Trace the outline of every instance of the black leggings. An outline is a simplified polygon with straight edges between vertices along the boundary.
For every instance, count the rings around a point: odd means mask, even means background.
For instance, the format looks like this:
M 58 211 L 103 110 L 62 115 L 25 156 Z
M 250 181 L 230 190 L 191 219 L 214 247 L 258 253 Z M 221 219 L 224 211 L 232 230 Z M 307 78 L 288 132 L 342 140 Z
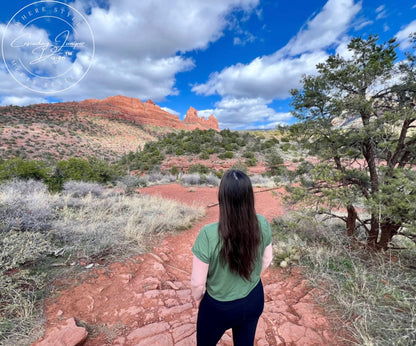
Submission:
M 200 304 L 197 322 L 197 346 L 215 346 L 226 330 L 232 328 L 234 345 L 243 346 L 253 346 L 258 319 L 263 311 L 264 303 L 264 293 L 261 279 L 258 285 L 251 291 L 247 297 L 233 301 L 223 302 L 214 299 L 206 292 Z

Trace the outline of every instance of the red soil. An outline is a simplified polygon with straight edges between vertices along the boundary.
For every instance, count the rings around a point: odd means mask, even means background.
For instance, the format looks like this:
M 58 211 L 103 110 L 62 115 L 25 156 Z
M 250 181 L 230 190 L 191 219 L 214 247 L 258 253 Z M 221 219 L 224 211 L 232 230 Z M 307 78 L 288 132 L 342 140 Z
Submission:
M 190 229 L 179 234 L 168 236 L 149 253 L 121 263 L 115 263 L 102 269 L 92 271 L 82 283 L 60 292 L 59 296 L 47 302 L 45 309 L 47 320 L 45 337 L 37 345 L 53 345 L 64 333 L 66 326 L 71 324 L 71 318 L 84 321 L 90 326 L 95 326 L 98 333 L 95 337 L 89 336 L 84 345 L 195 345 L 195 326 L 197 310 L 192 301 L 190 289 L 190 275 L 192 268 L 192 255 L 191 248 L 200 228 L 206 223 L 215 222 L 218 218 L 218 205 L 206 209 L 206 216 Z M 327 319 L 313 301 L 318 292 L 308 287 L 299 270 L 291 269 L 269 268 L 262 277 L 265 293 L 265 307 L 258 326 L 255 345 L 343 345 L 342 341 L 333 331 Z M 142 188 L 139 193 L 157 195 L 186 203 L 205 207 L 216 203 L 218 189 L 202 187 L 191 189 L 175 184 Z M 277 194 L 270 191 L 256 193 L 256 211 L 265 216 L 269 220 L 283 214 L 284 210 Z M 231 331 L 228 331 L 218 345 L 232 345 Z M 65 334 L 76 335 L 67 328 Z

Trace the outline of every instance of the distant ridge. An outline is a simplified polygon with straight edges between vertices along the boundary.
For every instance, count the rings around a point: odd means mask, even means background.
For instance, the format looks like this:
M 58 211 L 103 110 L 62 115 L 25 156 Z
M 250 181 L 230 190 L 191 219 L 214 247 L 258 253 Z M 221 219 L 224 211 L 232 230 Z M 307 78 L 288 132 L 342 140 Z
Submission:
M 182 121 L 175 115 L 163 110 L 151 100 L 143 102 L 139 99 L 122 96 L 112 96 L 102 100 L 90 99 L 79 102 L 68 102 L 35 104 L 21 107 L 17 106 L 10 106 L 0 107 L 0 159 L 8 159 L 16 156 L 34 159 L 43 159 L 50 161 L 65 159 L 72 157 L 86 157 L 93 156 L 110 161 L 115 161 L 128 152 L 140 150 L 146 142 L 154 140 L 161 134 L 177 130 L 213 129 L 219 131 L 217 119 L 212 115 L 207 119 L 197 116 L 197 111 L 192 107 L 188 110 L 186 118 Z
M 139 99 L 119 95 L 109 97 L 102 100 L 90 99 L 80 102 L 79 107 L 81 111 L 95 115 L 93 116 L 113 117 L 117 117 L 124 120 L 128 120 L 143 125 L 147 125 L 163 127 L 169 127 L 175 129 L 184 129 L 188 130 L 201 129 L 211 129 L 219 130 L 218 121 L 212 114 L 207 120 L 203 117 L 198 117 L 197 112 L 194 108 L 190 107 L 184 120 L 185 121 L 181 121 L 178 116 L 172 114 L 162 109 L 151 100 L 148 100 L 144 103 Z

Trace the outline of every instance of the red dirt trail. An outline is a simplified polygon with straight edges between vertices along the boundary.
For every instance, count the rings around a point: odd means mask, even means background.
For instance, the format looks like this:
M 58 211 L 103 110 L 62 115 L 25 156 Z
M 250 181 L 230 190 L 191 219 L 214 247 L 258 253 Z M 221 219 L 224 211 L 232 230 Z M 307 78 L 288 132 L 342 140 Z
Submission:
M 190 275 L 192 268 L 192 255 L 191 248 L 200 228 L 207 223 L 214 222 L 218 220 L 218 206 L 206 208 L 206 216 L 193 225 L 192 229 L 168 236 L 149 253 L 135 257 L 122 263 L 114 263 L 102 269 L 93 270 L 82 283 L 60 292 L 59 296 L 46 304 L 45 311 L 47 319 L 45 336 L 36 345 L 56 345 L 58 341 L 73 337 L 76 333 L 65 327 L 72 317 L 80 324 L 86 326 L 91 331 L 84 345 L 130 345 L 191 346 L 196 344 L 196 324 L 197 310 L 192 301 L 190 287 Z M 306 281 L 297 269 L 269 268 L 262 276 L 265 294 L 265 307 L 257 328 L 255 346 L 276 345 L 343 345 L 342 340 L 334 332 L 321 310 L 314 302 L 314 296 L 317 292 L 308 287 Z M 217 202 L 217 188 L 200 187 L 190 188 L 175 184 L 142 188 L 139 193 L 156 195 L 186 203 L 205 207 Z M 278 196 L 271 191 L 255 193 L 256 201 L 256 211 L 264 216 L 270 221 L 284 212 Z M 218 345 L 232 345 L 231 331 L 227 331 Z M 66 345 L 72 344 L 68 339 Z M 93 326 L 93 333 L 89 327 Z

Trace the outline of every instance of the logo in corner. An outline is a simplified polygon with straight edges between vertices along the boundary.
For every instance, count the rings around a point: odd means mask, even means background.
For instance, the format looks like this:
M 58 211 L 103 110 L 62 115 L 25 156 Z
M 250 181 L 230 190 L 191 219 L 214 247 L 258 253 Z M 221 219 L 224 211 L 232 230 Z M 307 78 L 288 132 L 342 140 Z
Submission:
M 25 6 L 16 13 L 8 23 L 4 31 L 1 46 L 2 56 L 6 67 L 10 74 L 19 84 L 28 89 L 39 93 L 50 94 L 62 92 L 71 88 L 81 81 L 89 71 L 93 61 L 95 50 L 95 45 L 93 33 L 89 24 L 85 18 L 77 9 L 59 1 L 38 1 Z

